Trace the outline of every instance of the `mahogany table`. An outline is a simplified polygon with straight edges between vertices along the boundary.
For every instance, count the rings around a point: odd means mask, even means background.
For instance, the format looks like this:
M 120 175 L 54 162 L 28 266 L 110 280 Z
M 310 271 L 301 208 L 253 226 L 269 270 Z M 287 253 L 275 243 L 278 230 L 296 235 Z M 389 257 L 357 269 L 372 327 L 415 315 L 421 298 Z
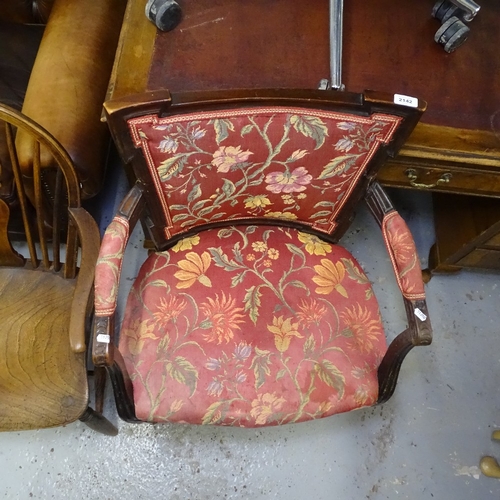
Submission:
M 455 270 L 463 266 L 500 268 L 500 241 L 495 224 L 500 220 L 500 200 L 481 201 L 475 206 L 476 197 L 500 197 L 500 43 L 500 1 L 482 0 L 480 12 L 470 24 L 471 32 L 468 41 L 450 55 L 432 39 L 440 24 L 430 14 L 434 0 L 377 1 L 351 0 L 345 4 L 344 25 L 343 80 L 348 91 L 360 92 L 371 89 L 416 96 L 428 101 L 428 108 L 419 124 L 397 157 L 382 168 L 378 178 L 384 185 L 474 196 L 462 196 L 459 203 L 451 195 L 436 195 L 436 240 L 431 265 L 435 271 Z M 320 79 L 329 77 L 328 0 L 188 0 L 180 1 L 184 16 L 180 25 L 172 32 L 160 33 L 144 16 L 145 0 L 129 0 L 107 99 L 163 88 L 173 91 L 230 88 L 317 88 Z M 459 237 L 461 222 L 468 219 L 467 230 Z M 471 216 L 471 205 L 478 213 Z

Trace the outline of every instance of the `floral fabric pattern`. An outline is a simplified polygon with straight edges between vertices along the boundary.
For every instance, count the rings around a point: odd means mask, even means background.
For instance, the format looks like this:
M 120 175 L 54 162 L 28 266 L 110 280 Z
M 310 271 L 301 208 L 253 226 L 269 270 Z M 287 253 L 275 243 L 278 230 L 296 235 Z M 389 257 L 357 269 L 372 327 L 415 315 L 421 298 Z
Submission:
M 363 117 L 331 112 L 279 107 L 270 107 L 188 114 L 162 118 L 152 115 L 129 120 L 128 124 L 135 145 L 142 148 L 164 212 L 166 222 L 165 236 L 169 238 L 200 225 L 227 220 L 237 221 L 258 216 L 303 222 L 317 230 L 329 233 L 336 228 L 336 216 L 381 144 L 390 142 L 401 118 L 382 114 Z
M 116 216 L 107 228 L 101 244 L 95 274 L 95 296 L 94 300 L 95 308 L 95 312 L 97 316 L 106 316 L 111 314 L 115 311 L 118 291 L 119 281 L 124 252 L 129 236 L 129 225 L 127 220 L 121 217 Z
M 420 264 L 414 241 L 412 236 L 405 222 L 397 212 L 393 211 L 385 216 L 382 226 L 383 233 L 386 244 L 394 269 L 399 287 L 403 295 L 408 299 L 412 300 L 425 298 L 425 293 Z
M 276 227 L 241 225 L 205 231 L 179 242 L 171 250 L 151 254 L 143 265 L 130 293 L 120 335 L 119 347 L 133 382 L 136 415 L 139 419 L 152 422 L 168 421 L 253 427 L 304 421 L 375 404 L 378 394 L 377 370 L 387 347 L 377 303 L 367 278 L 351 254 L 341 247 L 321 241 L 318 237 L 295 230 Z M 244 153 L 243 149 L 231 152 L 237 155 Z

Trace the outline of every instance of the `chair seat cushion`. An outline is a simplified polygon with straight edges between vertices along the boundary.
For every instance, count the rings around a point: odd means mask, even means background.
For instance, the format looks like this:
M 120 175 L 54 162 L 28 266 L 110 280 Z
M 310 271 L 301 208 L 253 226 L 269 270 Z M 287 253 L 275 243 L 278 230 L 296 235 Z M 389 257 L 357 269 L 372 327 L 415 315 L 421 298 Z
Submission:
M 214 424 L 250 427 L 298 422 L 327 416 L 374 404 L 378 396 L 377 370 L 387 347 L 377 302 L 368 279 L 351 254 L 343 247 L 326 243 L 315 236 L 292 229 L 266 226 L 236 226 L 209 230 L 181 240 L 170 250 L 151 254 L 143 265 L 129 295 L 120 336 L 119 348 L 132 379 L 136 414 L 140 420 L 155 422 L 173 421 L 197 424 Z
M 0 268 L 0 431 L 27 430 L 65 425 L 80 418 L 88 404 L 88 389 L 85 353 L 74 353 L 70 348 L 68 323 L 74 291 L 74 281 L 65 279 L 51 272 L 36 271 L 24 268 Z

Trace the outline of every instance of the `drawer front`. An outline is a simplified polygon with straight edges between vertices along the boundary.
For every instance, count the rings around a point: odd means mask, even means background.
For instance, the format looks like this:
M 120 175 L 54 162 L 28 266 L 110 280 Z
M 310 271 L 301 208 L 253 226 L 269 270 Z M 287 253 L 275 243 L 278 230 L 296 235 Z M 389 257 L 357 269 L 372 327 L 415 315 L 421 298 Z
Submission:
M 389 186 L 463 194 L 500 197 L 500 166 L 497 173 L 493 168 L 489 170 L 471 167 L 443 166 L 430 166 L 413 163 L 402 162 L 397 160 L 387 162 L 382 168 L 377 176 L 378 181 L 384 185 Z

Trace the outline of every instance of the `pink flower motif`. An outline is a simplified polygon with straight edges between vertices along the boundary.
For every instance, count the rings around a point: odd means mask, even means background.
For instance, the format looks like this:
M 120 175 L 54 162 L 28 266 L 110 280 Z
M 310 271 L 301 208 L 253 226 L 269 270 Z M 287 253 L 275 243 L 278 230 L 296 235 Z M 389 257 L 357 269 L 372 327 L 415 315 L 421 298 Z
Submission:
M 305 190 L 307 185 L 311 182 L 312 177 L 304 167 L 299 167 L 290 172 L 274 172 L 270 173 L 266 176 L 265 180 L 268 185 L 266 189 L 274 193 L 278 194 L 282 192 L 285 193 L 300 192 Z
M 253 153 L 248 150 L 246 151 L 242 151 L 240 146 L 235 147 L 231 146 L 221 146 L 213 155 L 213 159 L 211 163 L 217 168 L 217 172 L 225 173 L 229 171 L 231 167 L 244 162 L 248 160 L 249 156 Z

